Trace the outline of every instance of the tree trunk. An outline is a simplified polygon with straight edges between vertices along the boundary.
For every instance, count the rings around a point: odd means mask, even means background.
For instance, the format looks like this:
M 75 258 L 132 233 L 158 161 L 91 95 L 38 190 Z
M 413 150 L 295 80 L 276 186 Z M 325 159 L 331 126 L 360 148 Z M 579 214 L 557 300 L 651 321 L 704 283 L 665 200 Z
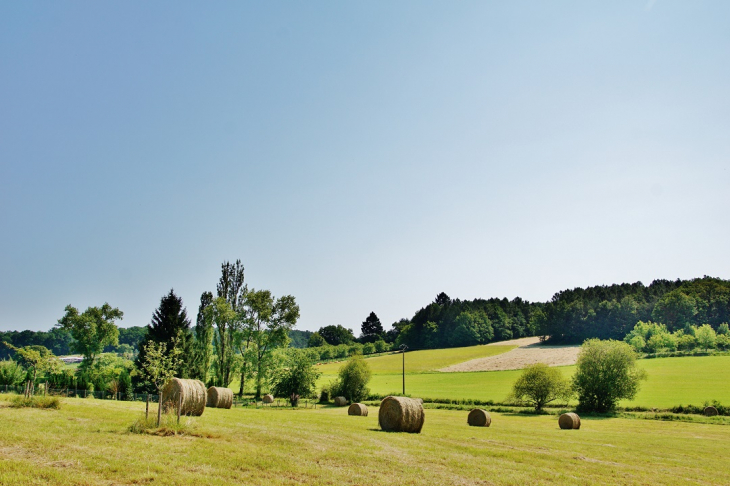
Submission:
M 245 378 L 246 362 L 245 364 L 245 360 L 242 365 L 241 377 L 240 384 L 239 396 L 242 397 L 244 392 Z
M 257 366 L 256 387 L 256 394 L 255 398 L 257 399 L 261 397 L 261 390 L 262 386 L 261 379 L 261 362 L 260 355 L 258 361 Z
M 161 412 L 162 400 L 161 389 L 158 389 L 158 406 L 157 423 L 157 427 L 161 426 L 160 425 L 161 419 Z

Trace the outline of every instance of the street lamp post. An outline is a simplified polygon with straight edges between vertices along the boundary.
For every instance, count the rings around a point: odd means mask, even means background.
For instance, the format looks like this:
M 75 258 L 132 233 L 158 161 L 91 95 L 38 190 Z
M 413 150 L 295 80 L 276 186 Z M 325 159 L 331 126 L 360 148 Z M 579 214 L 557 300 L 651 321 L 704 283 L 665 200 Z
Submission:
M 405 352 L 408 348 L 407 344 L 402 344 L 400 347 L 403 356 L 402 357 L 403 364 L 402 367 L 402 394 L 405 395 Z

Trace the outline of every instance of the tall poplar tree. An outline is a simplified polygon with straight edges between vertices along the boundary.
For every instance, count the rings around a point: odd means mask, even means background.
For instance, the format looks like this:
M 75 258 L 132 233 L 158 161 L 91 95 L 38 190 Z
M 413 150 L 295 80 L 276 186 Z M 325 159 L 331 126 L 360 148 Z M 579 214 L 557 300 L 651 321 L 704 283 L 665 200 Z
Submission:
M 193 349 L 193 361 L 191 369 L 191 378 L 198 379 L 208 384 L 208 376 L 211 365 L 212 357 L 213 323 L 206 310 L 213 302 L 213 296 L 211 292 L 206 291 L 201 295 L 199 308 L 194 332 L 195 336 L 195 341 Z
M 232 380 L 235 372 L 235 357 L 234 342 L 242 342 L 236 338 L 241 329 L 239 314 L 247 291 L 247 287 L 244 282 L 244 267 L 239 258 L 235 263 L 225 262 L 221 265 L 221 276 L 217 285 L 217 296 L 206 309 L 206 317 L 215 327 L 212 340 L 216 358 L 213 364 L 214 372 L 214 381 L 217 386 L 228 386 Z M 243 355 L 245 350 L 239 350 Z

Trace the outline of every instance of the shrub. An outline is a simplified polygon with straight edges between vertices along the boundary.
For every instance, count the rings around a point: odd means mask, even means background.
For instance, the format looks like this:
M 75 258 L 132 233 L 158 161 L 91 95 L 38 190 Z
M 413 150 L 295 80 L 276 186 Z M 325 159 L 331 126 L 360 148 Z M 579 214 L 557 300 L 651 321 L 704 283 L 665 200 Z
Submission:
M 286 367 L 280 369 L 275 372 L 272 381 L 273 385 L 272 392 L 275 396 L 282 397 L 290 397 L 294 394 L 299 396 L 308 397 L 314 397 L 316 382 L 321 373 L 314 368 L 313 363 L 305 353 L 296 353 L 290 357 Z
M 646 343 L 642 336 L 636 335 L 635 334 L 628 342 L 631 347 L 637 352 L 643 352 L 646 346 Z
M 635 336 L 639 336 L 643 338 L 645 342 L 648 342 L 651 337 L 655 334 L 662 333 L 667 333 L 668 331 L 665 325 L 649 321 L 649 322 L 638 321 L 632 330 L 625 336 L 624 341 L 629 342 Z
M 591 339 L 584 342 L 577 360 L 577 369 L 573 379 L 573 387 L 578 396 L 579 402 L 579 410 L 601 412 L 613 411 L 620 399 L 632 399 L 636 394 L 639 388 L 639 381 L 646 378 L 646 371 L 636 368 L 636 353 L 627 343 L 611 340 L 602 341 L 598 339 Z
M 120 386 L 120 390 L 125 400 L 133 400 L 134 395 L 133 392 L 133 388 L 130 374 L 125 369 L 120 375 L 119 380 Z
M 677 348 L 677 340 L 675 336 L 665 331 L 655 333 L 649 338 L 646 344 L 646 348 L 651 352 L 657 352 L 661 350 L 675 351 Z
M 369 394 L 369 390 L 367 386 L 371 376 L 370 368 L 361 355 L 354 355 L 341 368 L 339 372 L 339 379 L 333 385 L 331 391 L 331 396 L 336 396 L 340 395 L 345 397 L 351 402 L 359 402 L 365 399 Z
M 529 403 L 534 406 L 537 411 L 541 410 L 543 406 L 557 399 L 563 399 L 567 400 L 571 397 L 572 392 L 569 382 L 564 379 L 559 369 L 549 367 L 543 363 L 537 363 L 526 368 L 514 384 L 512 392 L 512 397 L 516 400 Z
M 719 349 L 724 351 L 730 349 L 730 336 L 729 336 L 725 334 L 718 334 L 716 340 L 716 347 Z
M 708 324 L 704 324 L 698 328 L 695 332 L 695 337 L 697 340 L 698 345 L 706 350 L 712 348 L 716 347 L 716 341 L 717 337 L 715 332 L 713 328 Z
M 374 343 L 376 352 L 380 353 L 388 351 L 390 349 L 390 345 L 388 343 L 381 339 L 382 340 L 379 340 Z
M 690 351 L 697 346 L 697 341 L 694 335 L 686 333 L 683 331 L 677 331 L 677 339 L 678 349 L 684 351 Z
M 717 330 L 717 335 L 726 335 L 730 334 L 730 330 L 728 324 L 729 323 L 723 323 L 721 324 L 720 324 Z
M 25 376 L 25 371 L 19 364 L 12 360 L 0 360 L 0 386 L 14 387 L 22 382 Z
M 19 395 L 11 398 L 10 405 L 13 408 L 27 408 L 25 407 L 44 409 L 60 409 L 60 401 L 58 397 L 46 396 L 32 396 L 27 398 Z
M 328 360 L 333 358 L 332 348 L 329 346 L 324 346 L 320 348 L 320 359 L 323 360 Z
M 348 358 L 349 346 L 342 344 L 334 347 L 333 356 L 333 357 L 338 358 Z
M 365 343 L 362 348 L 362 354 L 367 355 L 375 353 L 375 347 L 374 343 Z
M 348 345 L 347 356 L 352 356 L 358 354 L 363 354 L 363 347 L 360 343 L 356 343 L 354 344 Z

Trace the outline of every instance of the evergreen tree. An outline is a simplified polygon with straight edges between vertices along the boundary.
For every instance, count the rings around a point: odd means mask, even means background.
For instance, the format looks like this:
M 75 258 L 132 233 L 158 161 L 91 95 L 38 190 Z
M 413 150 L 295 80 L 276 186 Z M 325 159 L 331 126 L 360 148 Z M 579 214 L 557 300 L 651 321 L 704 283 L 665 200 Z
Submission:
M 434 302 L 434 303 L 438 305 L 445 306 L 451 303 L 451 300 L 449 296 L 443 292 L 442 292 L 437 295 L 437 296 Z
M 177 365 L 174 370 L 175 376 L 187 379 L 191 374 L 192 348 L 193 342 L 190 328 L 191 324 L 189 320 L 181 298 L 176 295 L 172 289 L 167 295 L 161 298 L 160 304 L 153 314 L 152 320 L 147 327 L 147 332 L 143 341 L 140 345 L 139 354 L 135 363 L 139 370 L 145 362 L 146 352 L 145 348 L 150 342 L 166 344 L 165 351 L 167 356 L 171 355 L 175 347 L 179 348 L 182 358 L 178 360 Z
M 361 338 L 362 342 L 373 342 L 381 338 L 384 333 L 384 330 L 381 322 L 375 313 L 371 312 L 361 326 Z

